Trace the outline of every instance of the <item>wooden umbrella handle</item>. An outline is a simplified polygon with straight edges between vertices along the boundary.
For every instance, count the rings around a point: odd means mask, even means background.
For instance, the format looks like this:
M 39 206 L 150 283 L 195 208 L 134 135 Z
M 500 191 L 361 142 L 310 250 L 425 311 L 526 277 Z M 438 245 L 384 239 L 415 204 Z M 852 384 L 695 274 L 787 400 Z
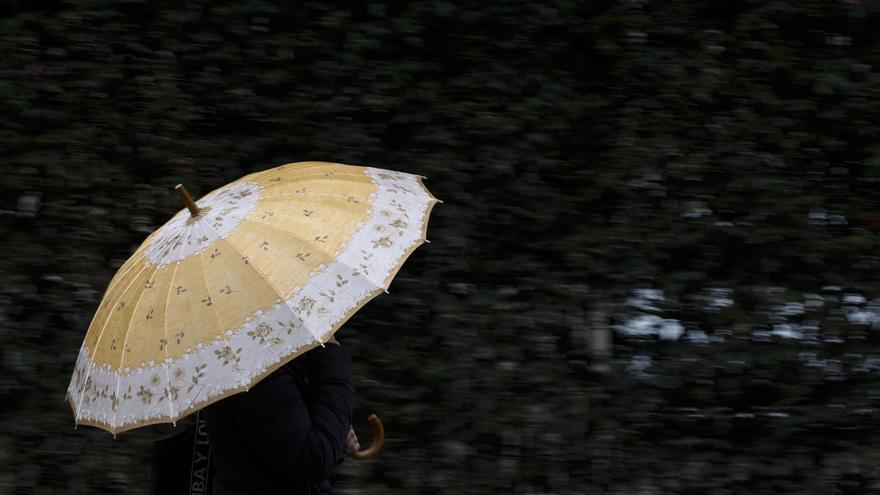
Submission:
M 378 454 L 384 442 L 384 427 L 380 419 L 375 414 L 371 414 L 368 418 L 373 431 L 373 439 L 371 445 L 367 448 L 359 451 L 350 455 L 353 459 L 360 460 L 370 459 Z

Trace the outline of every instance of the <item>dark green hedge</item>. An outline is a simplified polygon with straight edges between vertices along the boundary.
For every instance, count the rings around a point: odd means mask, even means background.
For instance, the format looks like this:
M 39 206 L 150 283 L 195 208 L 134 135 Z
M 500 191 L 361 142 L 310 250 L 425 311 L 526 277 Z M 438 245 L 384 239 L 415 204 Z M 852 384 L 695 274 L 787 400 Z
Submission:
M 416 253 L 384 296 L 369 304 L 338 336 L 355 351 L 360 417 L 374 410 L 386 420 L 389 441 L 379 461 L 343 464 L 338 490 L 344 493 L 880 493 L 877 335 L 880 325 L 853 318 L 854 311 L 878 315 L 880 207 L 880 7 L 872 1 L 484 1 L 347 2 L 186 1 L 7 1 L 0 9 L 0 150 L 4 184 L 0 206 L 0 464 L 0 493 L 145 493 L 151 441 L 173 431 L 167 425 L 113 437 L 101 431 L 74 427 L 64 395 L 78 347 L 109 278 L 136 245 L 180 208 L 172 185 L 183 181 L 196 197 L 246 173 L 290 161 L 321 160 L 364 164 L 428 175 L 428 187 L 446 202 L 435 209 L 428 244 Z M 628 298 L 639 287 L 664 291 L 655 313 L 680 322 L 685 333 L 675 342 L 615 333 L 609 357 L 586 343 L 604 324 L 623 325 L 640 312 Z M 796 340 L 771 333 L 784 323 L 816 330 Z M 712 289 L 728 290 L 733 305 L 712 309 Z M 784 305 L 819 300 L 824 304 L 786 312 Z

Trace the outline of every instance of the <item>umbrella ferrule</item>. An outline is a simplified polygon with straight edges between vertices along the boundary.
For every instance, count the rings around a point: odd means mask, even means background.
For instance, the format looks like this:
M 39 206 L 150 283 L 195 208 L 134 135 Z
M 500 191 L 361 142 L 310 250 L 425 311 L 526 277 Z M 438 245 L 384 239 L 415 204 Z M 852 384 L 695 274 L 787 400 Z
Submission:
M 200 215 L 201 210 L 196 204 L 187 190 L 182 184 L 176 184 L 175 189 L 178 193 L 184 205 L 189 209 L 192 216 L 194 217 Z

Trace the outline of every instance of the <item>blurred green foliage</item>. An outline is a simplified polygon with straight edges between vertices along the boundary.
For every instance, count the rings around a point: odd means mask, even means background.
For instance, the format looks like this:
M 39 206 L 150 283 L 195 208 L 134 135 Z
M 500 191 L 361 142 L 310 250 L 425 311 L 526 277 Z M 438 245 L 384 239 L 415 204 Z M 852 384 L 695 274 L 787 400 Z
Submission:
M 344 2 L 194 1 L 186 2 L 9 0 L 0 7 L 0 99 L 5 109 L 0 134 L 4 185 L 0 210 L 0 460 L 1 493 L 146 493 L 151 441 L 175 431 L 166 424 L 113 437 L 94 428 L 75 429 L 64 396 L 79 345 L 108 280 L 132 250 L 180 207 L 171 187 L 181 181 L 197 196 L 249 172 L 292 161 L 321 160 L 370 165 L 427 175 L 429 188 L 446 203 L 436 208 L 428 235 L 433 242 L 416 252 L 385 295 L 370 303 L 338 335 L 355 352 L 359 418 L 376 411 L 385 421 L 389 439 L 379 460 L 342 465 L 337 491 L 354 494 L 455 493 L 880 493 L 880 379 L 878 279 L 880 236 L 880 71 L 880 7 L 873 1 L 484 1 Z M 681 325 L 672 335 L 624 330 L 646 313 Z M 652 308 L 631 298 L 636 289 L 663 291 Z M 617 329 L 608 350 L 597 344 L 606 323 Z

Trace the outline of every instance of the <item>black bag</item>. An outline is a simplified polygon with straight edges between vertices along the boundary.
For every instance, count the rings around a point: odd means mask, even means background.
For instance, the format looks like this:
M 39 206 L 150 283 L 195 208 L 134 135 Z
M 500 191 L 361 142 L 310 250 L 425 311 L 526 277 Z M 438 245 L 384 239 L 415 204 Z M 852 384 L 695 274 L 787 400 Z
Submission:
M 213 471 L 210 459 L 210 447 L 206 427 L 206 421 L 197 414 L 195 425 L 178 434 L 154 443 L 153 462 L 149 491 L 149 495 L 210 495 L 212 491 L 212 479 Z

